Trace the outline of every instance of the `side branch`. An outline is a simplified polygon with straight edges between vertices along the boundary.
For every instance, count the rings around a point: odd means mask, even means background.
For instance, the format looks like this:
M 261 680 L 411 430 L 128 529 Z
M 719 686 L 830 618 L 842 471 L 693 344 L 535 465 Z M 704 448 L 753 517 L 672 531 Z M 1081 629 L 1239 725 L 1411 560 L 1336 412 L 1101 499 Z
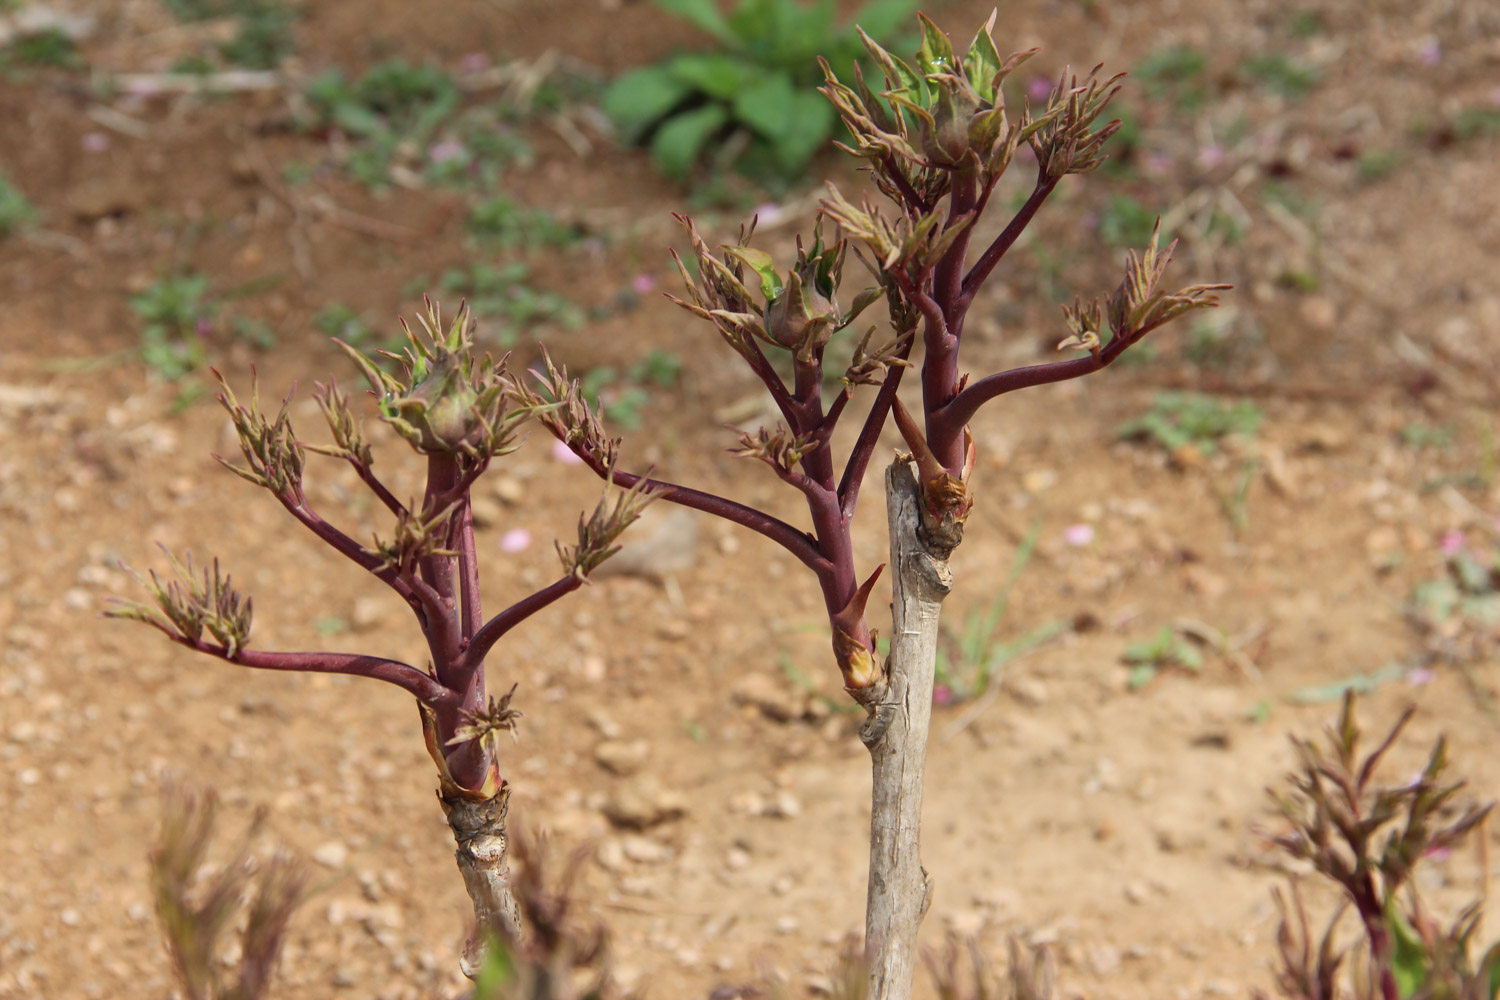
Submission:
M 518 624 L 583 585 L 584 580 L 570 573 L 546 587 L 529 595 L 492 617 L 475 632 L 462 653 L 457 666 L 460 671 L 477 669 L 495 643 Z
M 629 489 L 644 481 L 644 488 L 665 500 L 710 514 L 760 533 L 785 548 L 802 563 L 821 576 L 831 569 L 829 562 L 808 534 L 767 513 L 729 499 L 672 483 L 616 469 L 611 472 L 610 468 L 587 451 L 570 445 L 573 451 L 598 475 L 623 488 Z
M 968 424 L 981 406 L 995 397 L 1018 390 L 1080 377 L 1102 369 L 1115 360 L 1132 341 L 1122 338 L 1101 349 L 1097 355 L 1019 368 L 987 376 L 971 384 L 929 418 L 929 426 L 957 431 Z
M 396 685 L 426 704 L 436 708 L 457 703 L 458 695 L 428 674 L 407 663 L 364 654 L 317 652 L 282 652 L 241 649 L 231 654 L 225 646 L 200 640 L 195 641 L 176 636 L 169 636 L 177 643 L 195 651 L 216 657 L 230 663 L 259 669 L 340 674 L 369 677 Z
M 353 539 L 324 519 L 313 509 L 299 489 L 293 494 L 275 494 L 279 502 L 299 521 L 325 543 L 391 587 L 409 603 L 416 607 L 420 602 L 410 586 L 401 579 L 398 572 L 361 546 Z
M 1020 236 L 1060 180 L 1044 178 L 1039 179 L 1031 195 L 1004 229 L 986 249 L 979 259 L 964 277 L 962 285 L 960 312 L 970 304 L 979 288 Z
M 906 364 L 891 365 L 867 415 L 845 467 L 838 489 L 839 506 L 844 519 L 852 518 L 857 502 L 863 479 L 898 390 Z M 904 362 L 909 356 L 916 338 L 914 333 L 897 356 L 897 360 Z

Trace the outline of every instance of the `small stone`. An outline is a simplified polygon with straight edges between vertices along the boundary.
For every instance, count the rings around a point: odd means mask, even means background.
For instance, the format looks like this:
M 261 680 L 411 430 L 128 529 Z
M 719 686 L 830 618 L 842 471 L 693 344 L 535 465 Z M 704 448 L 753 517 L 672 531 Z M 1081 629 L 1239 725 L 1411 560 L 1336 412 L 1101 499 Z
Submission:
M 686 800 L 678 793 L 664 788 L 650 775 L 618 787 L 606 800 L 602 808 L 604 815 L 616 826 L 629 829 L 643 830 L 686 815 Z
M 671 848 L 647 837 L 635 835 L 623 838 L 621 845 L 624 856 L 630 860 L 644 864 L 657 864 L 671 859 L 673 852 Z
M 351 623 L 356 630 L 363 631 L 373 628 L 385 621 L 390 612 L 390 608 L 384 600 L 374 597 L 361 597 L 355 601 L 350 618 Z
M 795 888 L 796 882 L 790 875 L 783 874 L 773 881 L 770 887 L 773 894 L 778 895 L 788 895 Z
M 779 722 L 787 722 L 802 716 L 802 700 L 787 690 L 784 683 L 766 672 L 756 672 L 745 675 L 734 687 L 733 696 L 738 703 L 754 706 L 769 719 Z
M 790 792 L 784 790 L 777 793 L 771 801 L 765 811 L 765 815 L 775 818 L 791 819 L 801 814 L 801 804 L 797 797 Z
M 775 926 L 776 933 L 783 935 L 790 935 L 796 933 L 800 927 L 800 922 L 797 917 L 790 915 L 785 915 L 777 919 Z
M 1331 300 L 1322 295 L 1310 295 L 1303 299 L 1298 308 L 1300 316 L 1312 329 L 1325 332 L 1333 329 L 1337 322 L 1338 316 L 1337 308 Z
M 1029 493 L 1038 493 L 1049 489 L 1059 481 L 1059 474 L 1053 469 L 1033 469 L 1022 474 L 1021 483 L 1024 490 Z
M 1036 678 L 1023 678 L 1015 678 L 1007 685 L 1007 689 L 1011 696 L 1019 703 L 1028 707 L 1039 707 L 1047 703 L 1049 696 L 1049 692 L 1045 683 Z
M 618 839 L 610 838 L 602 841 L 596 850 L 594 856 L 597 863 L 606 870 L 612 872 L 618 872 L 623 868 L 626 858 L 623 845 Z
M 751 858 L 749 852 L 739 846 L 730 848 L 726 855 L 726 866 L 731 870 L 737 871 L 742 870 L 750 864 Z
M 330 841 L 321 845 L 313 851 L 312 857 L 315 862 L 329 868 L 341 868 L 346 862 L 349 855 L 349 848 L 340 841 Z
M 511 506 L 518 504 L 524 497 L 524 488 L 521 482 L 516 478 L 507 476 L 501 476 L 494 482 L 493 491 L 495 498 L 504 504 Z
M 72 610 L 86 610 L 95 605 L 95 599 L 85 588 L 75 587 L 66 591 L 63 595 L 63 602 L 66 607 Z
M 501 522 L 505 516 L 500 501 L 482 495 L 472 497 L 471 502 L 471 509 L 474 526 L 482 528 L 490 527 Z
M 1087 955 L 1089 966 L 1096 975 L 1103 976 L 1112 974 L 1119 969 L 1122 959 L 1120 951 L 1111 945 L 1101 944 L 1089 949 Z
M 628 776 L 638 772 L 647 759 L 648 745 L 645 740 L 624 741 L 620 740 L 605 740 L 595 748 L 594 759 L 604 769 L 619 776 Z
M 35 768 L 29 768 L 20 772 L 18 776 L 19 782 L 24 786 L 35 786 L 40 780 L 40 771 Z
M 1148 897 L 1148 891 L 1145 885 L 1139 882 L 1127 882 L 1123 889 L 1123 893 L 1128 902 L 1139 905 Z
M 81 916 L 78 910 L 71 908 L 63 909 L 59 914 L 59 921 L 68 927 L 77 927 L 81 921 Z

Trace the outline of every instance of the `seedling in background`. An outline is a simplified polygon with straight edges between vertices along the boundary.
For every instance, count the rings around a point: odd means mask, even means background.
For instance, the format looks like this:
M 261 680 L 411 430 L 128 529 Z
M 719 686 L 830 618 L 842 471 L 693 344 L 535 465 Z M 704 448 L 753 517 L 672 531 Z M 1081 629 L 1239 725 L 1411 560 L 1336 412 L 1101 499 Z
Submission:
M 6 237 L 36 217 L 35 209 L 20 191 L 0 173 L 0 238 Z
M 1127 683 L 1130 690 L 1138 690 L 1147 685 L 1164 669 L 1179 668 L 1194 672 L 1199 671 L 1203 665 L 1203 657 L 1196 645 L 1170 625 L 1162 627 L 1150 641 L 1129 645 L 1121 657 L 1131 668 Z
M 1139 246 L 1150 240 L 1157 223 L 1157 215 L 1133 197 L 1123 194 L 1115 194 L 1110 197 L 1107 207 L 1100 214 L 1098 228 L 1099 236 L 1109 245 L 1119 247 Z
M 623 379 L 613 367 L 602 366 L 585 371 L 580 378 L 580 388 L 587 403 L 601 412 L 605 419 L 625 430 L 639 430 L 642 424 L 640 410 L 651 401 L 650 388 L 667 389 L 675 385 L 682 366 L 681 360 L 669 352 L 654 349 L 641 361 L 632 366 Z
M 1245 401 L 1227 404 L 1209 397 L 1195 394 L 1161 393 L 1155 397 L 1151 410 L 1139 418 L 1122 423 L 1115 431 L 1119 439 L 1146 439 L 1154 441 L 1175 457 L 1190 447 L 1206 457 L 1219 451 L 1218 442 L 1227 435 L 1253 436 L 1262 420 L 1262 412 L 1252 403 Z
M 553 214 L 543 209 L 528 208 L 503 195 L 497 195 L 477 204 L 470 210 L 466 228 L 481 246 L 514 249 L 568 248 L 578 245 L 585 237 L 584 229 L 576 224 L 560 222 Z
M 446 328 L 436 306 L 429 304 L 416 332 L 408 330 L 399 373 L 386 372 L 357 349 L 341 345 L 363 373 L 379 403 L 379 418 L 428 463 L 420 501 L 403 502 L 373 471 L 374 455 L 347 397 L 334 381 L 318 385 L 315 396 L 332 434 L 329 446 L 306 445 L 291 426 L 288 398 L 274 414 L 261 410 L 257 391 L 243 404 L 222 380 L 221 401 L 240 439 L 243 464 L 218 459 L 238 476 L 267 491 L 314 536 L 393 590 L 408 606 L 426 640 L 430 665 L 426 668 L 367 653 L 266 651 L 252 644 L 252 605 L 216 562 L 202 568 L 169 555 L 170 573 L 139 578 L 150 596 L 146 602 L 121 602 L 107 614 L 148 624 L 188 649 L 243 667 L 363 676 L 385 681 L 417 699 L 426 746 L 438 770 L 441 802 L 459 847 L 457 858 L 481 930 L 502 927 L 516 934 L 520 917 L 508 885 L 505 827 L 509 790 L 500 772 L 497 751 L 522 715 L 512 704 L 516 686 L 499 699 L 487 693 L 486 657 L 512 629 L 587 582 L 589 574 L 618 550 L 618 538 L 652 496 L 644 484 L 622 491 L 610 487 L 591 515 L 579 518 L 577 545 L 558 547 L 563 572 L 556 581 L 487 618 L 481 607 L 479 564 L 470 505 L 471 489 L 494 460 L 516 449 L 523 423 L 547 409 L 518 393 L 504 364 L 474 353 L 470 317 L 465 310 Z M 390 513 L 391 525 L 364 546 L 320 515 L 304 490 L 304 467 L 309 450 L 349 464 L 373 497 Z M 465 970 L 473 975 L 483 963 L 477 936 L 465 951 Z
M 855 24 L 873 40 L 886 42 L 917 7 L 913 0 L 870 0 L 841 25 L 836 25 L 834 0 L 739 0 L 730 14 L 722 14 L 715 0 L 654 0 L 657 6 L 694 24 L 722 47 L 719 51 L 678 55 L 620 76 L 603 94 L 603 105 L 626 144 L 647 146 L 664 174 L 684 180 L 700 162 L 735 170 L 755 180 L 785 186 L 799 178 L 815 154 L 826 147 L 837 124 L 837 115 L 816 91 L 820 78 L 816 60 L 826 58 L 839 78 L 850 79 L 855 61 L 865 55 Z
M 1283 54 L 1277 54 L 1248 58 L 1240 66 L 1242 74 L 1260 83 L 1278 95 L 1289 99 L 1303 97 L 1319 83 L 1321 77 L 1317 71 Z
M 169 786 L 164 793 L 161 833 L 148 861 L 156 913 L 179 986 L 188 1000 L 258 1000 L 267 994 L 291 917 L 306 896 L 309 870 L 303 861 L 280 846 L 265 859 L 252 858 L 251 847 L 262 831 L 265 813 L 259 811 L 230 859 L 212 868 L 207 863 L 217 824 L 217 801 L 212 792 Z M 238 942 L 227 941 L 238 925 Z
M 235 36 L 218 46 L 218 54 L 230 64 L 251 69 L 275 69 L 293 49 L 291 30 L 297 16 L 296 11 L 280 0 L 162 0 L 168 10 L 182 22 L 196 22 L 232 19 L 235 26 Z
M 76 43 L 64 32 L 54 27 L 39 32 L 22 34 L 5 47 L 0 49 L 0 70 L 13 66 L 29 67 L 73 68 L 80 62 Z
M 169 381 L 177 381 L 206 364 L 205 338 L 212 330 L 218 308 L 208 297 L 209 278 L 202 274 L 187 273 L 162 277 L 130 299 L 130 307 L 143 322 L 141 333 L 141 358 L 156 374 Z
M 1274 837 L 1273 844 L 1340 890 L 1344 902 L 1315 941 L 1297 882 L 1291 884 L 1290 901 L 1276 893 L 1279 912 L 1277 986 L 1288 1000 L 1402 1000 L 1445 997 L 1492 1000 L 1500 989 L 1500 944 L 1480 954 L 1476 935 L 1483 916 L 1484 892 L 1449 924 L 1442 923 L 1422 898 L 1417 870 L 1425 859 L 1448 853 L 1482 825 L 1493 806 L 1462 806 L 1456 801 L 1464 783 L 1446 781 L 1447 741 L 1440 736 L 1419 775 L 1396 784 L 1377 783 L 1376 774 L 1386 754 L 1395 746 L 1416 710 L 1408 707 L 1387 736 L 1366 756 L 1361 756 L 1362 733 L 1355 719 L 1355 695 L 1346 693 L 1338 721 L 1327 730 L 1326 749 L 1293 737 L 1299 761 L 1297 770 L 1286 779 L 1290 790 L 1269 792 L 1288 830 Z M 1363 937 L 1362 947 L 1352 948 L 1335 940 L 1343 918 L 1352 909 Z
M 369 186 L 389 185 L 392 169 L 418 151 L 425 151 L 434 131 L 458 108 L 459 92 L 452 79 L 440 69 L 393 60 L 375 66 L 356 82 L 349 82 L 340 69 L 330 69 L 312 80 L 304 93 L 315 115 L 311 127 L 340 131 L 356 142 L 347 155 L 346 166 L 352 176 Z
M 516 262 L 496 267 L 481 263 L 472 264 L 468 269 L 456 268 L 446 270 L 438 279 L 437 290 L 443 297 L 463 297 L 474 317 L 485 321 L 485 333 L 502 347 L 514 346 L 521 332 L 534 333 L 549 326 L 571 329 L 579 327 L 584 319 L 584 311 L 579 305 L 556 293 L 536 288 L 529 284 L 530 271 L 527 264 Z M 425 278 L 413 284 L 419 288 L 427 282 Z
M 945 622 L 935 662 L 935 698 L 940 704 L 947 700 L 964 701 L 982 696 L 1006 664 L 1034 648 L 1063 634 L 1071 628 L 1071 623 L 1065 620 L 1044 624 L 1012 642 L 1003 642 L 996 636 L 1008 608 L 1011 593 L 1029 561 L 1041 532 L 1041 524 L 1038 520 L 1018 547 L 1006 578 L 988 607 L 975 607 L 964 619 L 962 629 L 957 634 Z
M 1487 656 L 1500 646 L 1500 556 L 1461 543 L 1445 555 L 1445 577 L 1416 585 L 1408 609 L 1408 617 L 1422 635 L 1430 653 L 1460 666 Z

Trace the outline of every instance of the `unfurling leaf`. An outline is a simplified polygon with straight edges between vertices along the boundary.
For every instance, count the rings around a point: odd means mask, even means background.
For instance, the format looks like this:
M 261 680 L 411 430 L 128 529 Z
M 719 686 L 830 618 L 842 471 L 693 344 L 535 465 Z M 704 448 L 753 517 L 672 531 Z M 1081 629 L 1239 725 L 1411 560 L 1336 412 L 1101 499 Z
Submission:
M 570 574 L 584 580 L 600 565 L 620 550 L 617 539 L 638 518 L 645 507 L 660 495 L 649 488 L 647 478 L 643 477 L 627 490 L 607 485 L 604 494 L 589 517 L 580 516 L 578 530 L 578 545 L 565 546 L 558 542 L 556 547 L 565 569 Z M 612 466 L 604 480 L 610 485 L 613 475 Z
M 491 755 L 497 753 L 500 733 L 509 732 L 513 742 L 518 742 L 518 723 L 523 713 L 510 707 L 518 683 L 513 683 L 511 689 L 498 699 L 491 695 L 485 708 L 472 712 L 462 712 L 463 724 L 456 728 L 453 737 L 446 742 L 445 746 L 453 746 L 478 739 Z
M 301 487 L 303 469 L 304 449 L 296 439 L 288 415 L 291 393 L 285 398 L 275 419 L 269 421 L 259 406 L 257 381 L 252 375 L 252 395 L 249 407 L 241 405 L 220 372 L 213 370 L 222 390 L 217 398 L 228 413 L 239 439 L 246 466 L 239 466 L 217 455 L 213 456 L 221 464 L 246 480 L 262 487 L 279 497 L 290 496 Z

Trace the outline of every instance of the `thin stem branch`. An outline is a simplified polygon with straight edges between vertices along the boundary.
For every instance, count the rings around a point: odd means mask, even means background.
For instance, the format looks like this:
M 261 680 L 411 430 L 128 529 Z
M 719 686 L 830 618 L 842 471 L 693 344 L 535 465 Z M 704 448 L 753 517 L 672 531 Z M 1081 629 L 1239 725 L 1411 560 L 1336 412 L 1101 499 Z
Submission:
M 1072 379 L 1100 370 L 1116 359 L 1134 340 L 1117 338 L 1094 355 L 1013 369 L 987 376 L 969 385 L 939 410 L 928 415 L 929 434 L 936 427 L 959 434 L 983 404 L 1000 395 L 1021 389 Z
M 427 673 L 407 663 L 371 655 L 329 652 L 288 652 L 239 649 L 231 656 L 226 647 L 201 640 L 195 641 L 172 635 L 172 640 L 188 648 L 238 665 L 260 669 L 354 675 L 382 680 L 398 686 L 424 703 L 437 708 L 456 703 L 459 695 Z
M 885 176 L 890 178 L 897 191 L 901 194 L 904 205 L 916 208 L 921 216 L 932 212 L 932 205 L 917 192 L 893 156 L 887 156 L 882 162 L 881 166 Z
M 479 669 L 488 653 L 498 640 L 518 624 L 556 601 L 563 596 L 581 587 L 584 580 L 571 574 L 561 578 L 548 586 L 531 594 L 498 613 L 482 625 L 469 640 L 459 660 L 460 669 L 468 671 Z
M 761 534 L 779 544 L 809 568 L 820 575 L 829 569 L 828 561 L 808 534 L 767 513 L 729 499 L 651 477 L 645 477 L 618 469 L 613 471 L 590 452 L 571 445 L 573 451 L 598 475 L 627 490 L 644 481 L 646 490 L 660 494 L 662 499 L 724 519 Z
M 361 480 L 392 514 L 399 518 L 409 516 L 408 510 L 373 472 L 369 466 L 352 456 L 345 456 L 347 461 L 355 470 Z
M 1043 176 L 1039 178 L 1034 190 L 1018 212 L 985 251 L 963 279 L 961 298 L 962 306 L 966 309 L 983 283 L 1029 224 L 1043 203 L 1057 185 L 1057 179 L 1049 179 Z
M 851 519 L 855 510 L 863 479 L 896 395 L 906 365 L 892 365 L 887 371 L 886 376 L 868 413 L 846 465 L 838 490 L 839 503 L 844 519 Z M 903 362 L 908 358 L 915 340 L 913 333 L 897 357 Z
M 394 569 L 385 565 L 378 557 L 367 551 L 353 539 L 321 517 L 310 505 L 302 491 L 298 489 L 291 494 L 274 494 L 284 508 L 326 544 L 388 585 L 415 607 L 420 604 L 411 588 Z

